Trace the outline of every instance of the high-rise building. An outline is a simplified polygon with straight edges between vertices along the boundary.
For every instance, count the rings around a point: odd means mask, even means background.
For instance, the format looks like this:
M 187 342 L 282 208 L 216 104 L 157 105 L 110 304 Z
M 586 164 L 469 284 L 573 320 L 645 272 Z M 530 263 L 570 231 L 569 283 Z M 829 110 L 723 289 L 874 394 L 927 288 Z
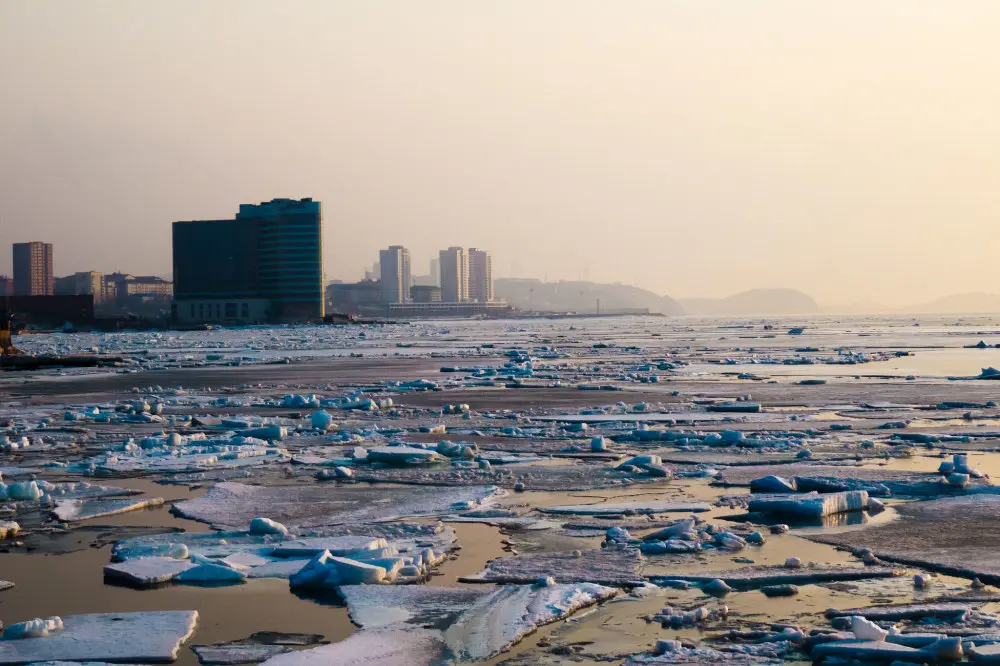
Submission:
M 469 268 L 468 257 L 464 248 L 458 247 L 452 247 L 439 251 L 439 260 L 441 283 L 441 301 L 448 303 L 459 303 L 468 300 L 469 294 Z
M 29 242 L 13 244 L 14 286 L 14 293 L 21 296 L 54 295 L 53 248 L 52 244 L 40 242 Z
M 494 296 L 492 266 L 492 261 L 490 252 L 471 247 L 468 251 L 469 279 L 469 291 L 468 296 L 469 300 L 481 303 L 489 303 L 494 301 Z
M 441 273 L 440 268 L 440 261 L 437 257 L 430 260 L 429 273 L 432 281 L 431 284 L 438 285 L 440 286 Z
M 382 300 L 383 303 L 403 303 L 409 301 L 409 290 L 412 285 L 410 259 L 409 251 L 403 246 L 396 245 L 380 251 L 380 259 L 379 263 Z
M 68 276 L 55 279 L 54 291 L 55 295 L 92 295 L 95 306 L 100 305 L 104 299 L 104 274 L 99 272 L 91 271 L 87 272 L 79 272 Z
M 5 275 L 0 275 L 0 297 L 8 296 L 12 296 L 14 294 L 13 287 L 13 279 Z
M 230 322 L 234 323 L 311 321 L 322 318 L 324 311 L 322 219 L 320 202 L 308 198 L 300 200 L 277 199 L 257 205 L 242 204 L 234 220 L 174 222 L 173 228 L 174 280 L 174 317 L 181 322 Z

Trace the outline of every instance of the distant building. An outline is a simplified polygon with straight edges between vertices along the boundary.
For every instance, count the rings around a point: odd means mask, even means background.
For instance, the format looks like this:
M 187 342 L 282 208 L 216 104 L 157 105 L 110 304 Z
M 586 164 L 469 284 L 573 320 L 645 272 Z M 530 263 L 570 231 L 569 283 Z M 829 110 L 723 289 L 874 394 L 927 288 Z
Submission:
M 468 253 L 469 277 L 468 299 L 475 302 L 488 303 L 495 301 L 493 283 L 492 260 L 489 252 L 475 248 L 469 248 Z
M 13 248 L 13 262 L 14 294 L 22 296 L 33 296 L 54 295 L 53 244 L 40 242 L 29 242 L 27 243 L 14 243 Z
M 0 297 L 9 296 L 13 295 L 13 279 L 9 277 L 4 275 L 0 275 Z
M 387 314 L 391 317 L 412 317 L 416 318 L 427 317 L 499 317 L 510 316 L 513 310 L 508 304 L 502 302 L 482 303 L 466 302 L 462 303 L 446 302 L 434 302 L 430 303 L 419 303 L 395 304 L 387 306 Z
M 440 269 L 440 261 L 438 258 L 430 259 L 429 273 L 433 284 L 440 285 L 441 274 Z
M 55 295 L 92 295 L 95 307 L 101 304 L 104 300 L 105 291 L 104 286 L 104 274 L 99 272 L 90 271 L 88 272 L 78 272 L 66 277 L 56 278 L 54 282 L 54 289 Z
M 234 220 L 191 221 L 173 223 L 174 286 L 174 318 L 181 323 L 219 322 L 224 323 L 300 322 L 320 320 L 324 313 L 322 217 L 320 202 L 308 198 L 300 200 L 277 199 L 257 205 L 242 204 Z
M 380 281 L 365 280 L 355 283 L 337 283 L 329 285 L 326 292 L 328 305 L 331 311 L 348 314 L 377 311 L 382 309 L 382 291 Z
M 412 284 L 409 250 L 402 246 L 396 245 L 380 251 L 380 278 L 382 294 L 382 302 L 387 304 L 408 302 L 409 297 L 409 290 Z
M 452 247 L 439 252 L 441 297 L 442 302 L 458 303 L 467 301 L 469 296 L 469 268 L 468 257 L 464 248 L 458 247 Z
M 414 286 L 418 285 L 423 286 L 440 286 L 440 264 L 439 259 L 435 258 L 430 261 L 429 272 L 423 275 L 416 275 L 412 276 Z
M 411 288 L 411 301 L 414 303 L 428 303 L 441 302 L 442 298 L 441 288 L 435 285 L 416 285 Z
M 173 286 L 172 282 L 157 276 L 130 276 L 130 279 L 123 281 L 126 297 L 139 296 L 148 296 L 169 299 L 173 298 Z

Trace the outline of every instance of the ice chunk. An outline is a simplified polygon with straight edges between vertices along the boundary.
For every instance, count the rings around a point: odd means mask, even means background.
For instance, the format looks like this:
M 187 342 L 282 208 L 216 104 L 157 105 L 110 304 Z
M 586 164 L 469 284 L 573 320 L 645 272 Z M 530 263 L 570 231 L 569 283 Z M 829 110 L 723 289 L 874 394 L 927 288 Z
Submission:
M 250 521 L 249 528 L 250 534 L 261 535 L 279 535 L 284 536 L 288 535 L 289 529 L 282 524 L 265 517 L 255 517 Z
M 3 640 L 16 640 L 48 636 L 64 629 L 64 625 L 62 619 L 56 615 L 47 619 L 36 618 L 30 621 L 13 624 L 5 628 L 3 632 Z
M 330 561 L 335 565 L 339 578 L 339 584 L 379 584 L 386 578 L 386 571 L 383 567 L 347 558 L 332 556 Z
M 545 576 L 553 576 L 558 583 L 591 582 L 606 585 L 631 586 L 641 579 L 640 570 L 644 560 L 637 549 L 602 548 L 564 553 L 544 554 L 499 558 L 489 561 L 483 571 L 473 575 L 460 577 L 459 581 L 475 583 L 507 583 L 530 584 Z
M 323 432 L 329 430 L 333 424 L 333 418 L 326 410 L 320 410 L 313 413 L 310 420 L 312 427 Z
M 849 491 L 829 494 L 810 493 L 796 496 L 759 498 L 749 501 L 748 511 L 799 517 L 805 519 L 814 519 L 839 513 L 864 510 L 868 503 L 868 493 L 864 491 Z
M 794 479 L 790 480 L 779 476 L 771 475 L 759 479 L 755 479 L 750 483 L 751 492 L 770 493 L 793 493 L 797 491 L 796 485 Z
M 266 440 L 278 440 L 286 438 L 288 434 L 287 427 L 276 425 L 269 425 L 255 428 L 244 430 L 239 434 L 244 437 L 261 439 Z
M 673 538 L 685 538 L 685 536 L 693 532 L 695 524 L 694 519 L 685 519 L 666 527 L 651 533 L 645 536 L 643 540 L 665 540 Z
M 203 563 L 186 569 L 175 576 L 173 580 L 177 582 L 194 583 L 208 583 L 241 582 L 247 578 L 247 574 L 233 568 L 219 564 Z
M 857 616 L 851 617 L 851 631 L 859 640 L 882 641 L 888 636 L 888 632 L 872 622 L 863 617 Z
M 378 522 L 409 516 L 442 515 L 452 513 L 456 502 L 471 502 L 478 507 L 486 506 L 506 492 L 493 486 L 437 487 L 410 486 L 390 489 L 348 485 L 338 486 L 335 494 L 322 484 L 307 486 L 253 486 L 230 482 L 222 482 L 215 485 L 203 496 L 175 504 L 174 511 L 186 517 L 207 522 L 218 528 L 237 528 L 247 525 L 251 519 L 265 513 L 273 519 L 295 528 Z
M 209 645 L 192 646 L 192 650 L 198 655 L 199 662 L 208 666 L 230 666 L 238 664 L 257 664 L 277 655 L 289 652 L 297 648 L 311 646 L 323 643 L 321 635 L 268 632 L 258 632 L 246 638 L 234 641 Z
M 168 582 L 179 574 L 197 565 L 185 560 L 181 560 L 168 557 L 141 557 L 105 566 L 104 574 L 107 578 L 142 587 L 156 585 Z
M 297 573 L 289 578 L 290 586 L 294 589 L 316 589 L 333 588 L 340 585 L 376 584 L 383 582 L 386 578 L 387 574 L 386 568 L 365 562 L 331 555 L 327 550 L 312 559 Z
M 570 505 L 547 507 L 540 507 L 537 511 L 554 514 L 583 515 L 601 516 L 608 515 L 651 514 L 674 512 L 703 512 L 708 511 L 712 508 L 707 504 L 698 502 L 689 502 L 666 500 L 649 500 L 615 503 L 602 503 L 579 505 Z
M 702 590 L 708 594 L 719 596 L 725 595 L 732 591 L 733 588 L 728 585 L 727 583 L 720 579 L 715 579 L 703 585 Z
M 17 535 L 21 529 L 19 523 L 12 521 L 0 521 L 0 539 L 5 539 Z
M 30 481 L 19 482 L 6 485 L 6 496 L 11 499 L 28 500 L 37 500 L 41 498 L 44 493 L 35 480 Z
M 467 662 L 480 662 L 505 651 L 539 626 L 553 622 L 569 615 L 579 609 L 610 598 L 619 593 L 617 589 L 584 583 L 576 585 L 555 585 L 546 587 L 510 586 L 501 587 L 460 615 L 455 624 L 445 630 L 445 641 L 459 660 Z
M 66 522 L 73 522 L 120 514 L 135 510 L 160 506 L 164 504 L 163 498 L 143 498 L 131 499 L 58 500 L 52 512 L 57 519 Z
M 393 626 L 381 629 L 375 629 L 358 632 L 340 642 L 311 649 L 285 653 L 263 662 L 263 666 L 433 666 L 447 662 L 447 650 L 441 632 L 425 629 Z
M 564 618 L 579 609 L 618 595 L 618 589 L 586 583 L 573 585 L 525 586 L 505 586 L 494 589 L 456 588 L 433 588 L 410 586 L 346 586 L 341 588 L 352 620 L 362 627 L 361 635 L 390 626 L 417 630 L 426 625 L 442 627 L 444 640 L 459 663 L 480 662 L 503 652 L 540 626 Z
M 174 661 L 182 644 L 193 634 L 198 618 L 198 611 L 162 611 L 164 612 L 112 613 L 63 616 L 63 630 L 46 636 L 13 640 L 0 640 L 0 664 L 15 664 L 54 661 L 108 661 L 138 663 Z
M 401 465 L 424 464 L 443 461 L 443 457 L 433 450 L 406 446 L 381 446 L 368 449 L 368 460 L 372 462 L 380 462 L 392 465 Z
M 117 542 L 113 548 L 112 561 L 117 562 L 144 557 L 163 557 L 184 560 L 189 558 L 190 554 L 187 545 L 180 543 L 144 543 L 140 542 L 133 545 L 128 542 Z

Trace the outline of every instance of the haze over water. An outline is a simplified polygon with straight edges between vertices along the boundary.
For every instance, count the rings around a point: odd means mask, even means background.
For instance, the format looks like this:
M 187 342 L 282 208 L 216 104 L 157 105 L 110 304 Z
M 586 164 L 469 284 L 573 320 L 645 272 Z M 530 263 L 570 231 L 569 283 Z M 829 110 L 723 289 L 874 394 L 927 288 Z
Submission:
M 762 0 L 754 3 L 557 0 L 385 2 L 109 1 L 34 1 L 0 3 L 0 85 L 5 92 L 0 140 L 0 249 L 23 240 L 54 241 L 57 275 L 89 269 L 170 275 L 170 225 L 173 220 L 231 217 L 240 203 L 309 195 L 324 202 L 327 277 L 356 280 L 389 243 L 409 246 L 420 273 L 438 249 L 454 244 L 490 248 L 499 276 L 627 282 L 676 297 L 722 296 L 752 287 L 793 287 L 826 304 L 870 300 L 898 306 L 958 292 L 991 291 L 995 278 L 1000 59 L 995 46 L 1000 6 L 986 0 L 946 3 L 925 1 L 809 2 Z M 11 271 L 9 252 L 0 252 L 0 274 Z

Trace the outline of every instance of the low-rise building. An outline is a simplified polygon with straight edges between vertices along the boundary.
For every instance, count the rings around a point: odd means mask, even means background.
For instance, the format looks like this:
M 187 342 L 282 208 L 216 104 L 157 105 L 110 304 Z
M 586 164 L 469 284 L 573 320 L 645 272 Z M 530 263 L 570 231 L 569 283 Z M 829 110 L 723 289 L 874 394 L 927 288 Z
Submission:
M 442 298 L 441 288 L 435 285 L 416 285 L 411 288 L 411 299 L 413 303 L 430 303 L 441 302 Z
M 105 293 L 104 286 L 104 274 L 96 271 L 86 271 L 55 279 L 55 295 L 93 295 L 94 306 L 99 306 L 104 300 Z
M 381 283 L 377 280 L 364 280 L 354 283 L 335 283 L 328 286 L 326 292 L 327 308 L 333 312 L 348 314 L 368 313 L 379 312 L 383 309 Z

